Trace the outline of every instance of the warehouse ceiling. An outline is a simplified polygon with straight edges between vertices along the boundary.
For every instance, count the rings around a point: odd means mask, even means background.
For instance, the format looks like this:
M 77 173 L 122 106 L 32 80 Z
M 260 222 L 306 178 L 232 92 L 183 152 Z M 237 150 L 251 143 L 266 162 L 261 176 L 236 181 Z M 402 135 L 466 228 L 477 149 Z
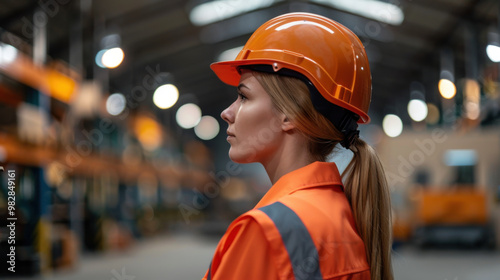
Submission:
M 48 33 L 47 51 L 51 58 L 65 60 L 83 73 L 84 78 L 100 80 L 109 85 L 108 92 L 122 92 L 129 95 L 139 86 L 144 86 L 148 77 L 160 78 L 176 84 L 180 92 L 180 103 L 194 102 L 201 106 L 204 113 L 218 116 L 219 112 L 235 98 L 233 89 L 221 83 L 208 67 L 223 51 L 243 45 L 255 29 L 270 18 L 288 12 L 314 12 L 338 21 L 354 31 L 364 43 L 370 60 L 373 79 L 373 99 L 370 111 L 373 123 L 380 123 L 383 115 L 387 113 L 397 113 L 407 122 L 406 106 L 411 96 L 410 92 L 416 88 L 426 96 L 428 102 L 440 103 L 437 87 L 443 53 L 451 54 L 454 62 L 453 68 L 457 79 L 465 77 L 480 78 L 483 69 L 491 63 L 485 55 L 488 30 L 498 27 L 499 0 L 386 0 L 403 10 L 404 18 L 401 24 L 388 24 L 358 15 L 357 13 L 328 5 L 327 1 L 271 1 L 263 7 L 205 25 L 194 25 L 190 19 L 190 11 L 199 4 L 208 1 L 156 0 L 139 1 L 129 0 L 72 1 L 68 0 L 2 0 L 0 6 L 0 28 L 18 36 L 29 44 L 33 43 L 33 22 L 46 20 Z M 95 55 L 103 46 L 102 38 L 111 34 L 119 34 L 121 46 L 125 53 L 125 60 L 118 68 L 109 70 L 101 69 L 94 64 Z M 220 13 L 234 9 L 243 2 L 237 0 L 220 1 L 219 8 Z M 159 110 L 152 105 L 151 98 L 146 98 L 141 107 Z M 44 11 L 46 18 L 32 18 L 35 10 Z M 359 1 L 352 0 L 349 4 L 356 6 Z M 153 90 L 147 87 L 147 94 L 153 95 Z M 80 46 L 84 53 L 78 52 Z

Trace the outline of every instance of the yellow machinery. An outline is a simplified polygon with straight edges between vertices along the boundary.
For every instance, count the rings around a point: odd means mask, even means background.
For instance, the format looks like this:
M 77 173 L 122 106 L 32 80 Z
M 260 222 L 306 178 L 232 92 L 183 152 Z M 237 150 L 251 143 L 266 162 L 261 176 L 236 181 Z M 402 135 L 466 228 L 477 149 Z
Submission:
M 415 201 L 413 231 L 413 238 L 417 245 L 424 246 L 431 245 L 435 246 L 446 245 L 474 247 L 493 247 L 494 243 L 494 236 L 492 228 L 489 222 L 488 206 L 486 193 L 475 187 L 460 186 L 460 188 L 441 190 L 437 188 L 431 188 L 428 190 L 418 190 Z

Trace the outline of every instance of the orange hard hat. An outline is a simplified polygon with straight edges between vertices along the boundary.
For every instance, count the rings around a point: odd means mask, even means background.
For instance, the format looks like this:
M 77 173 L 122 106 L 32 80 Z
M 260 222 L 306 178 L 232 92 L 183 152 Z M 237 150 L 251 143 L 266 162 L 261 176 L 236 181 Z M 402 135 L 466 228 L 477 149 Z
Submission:
M 237 86 L 240 79 L 239 67 L 249 65 L 270 65 L 275 72 L 283 68 L 295 71 L 305 76 L 326 100 L 359 115 L 358 123 L 368 123 L 370 119 L 368 113 L 371 97 L 371 76 L 366 52 L 360 40 L 354 33 L 344 26 L 328 18 L 314 14 L 306 13 L 289 13 L 274 18 L 266 22 L 255 31 L 235 60 L 214 63 L 210 66 L 222 82 L 230 85 Z

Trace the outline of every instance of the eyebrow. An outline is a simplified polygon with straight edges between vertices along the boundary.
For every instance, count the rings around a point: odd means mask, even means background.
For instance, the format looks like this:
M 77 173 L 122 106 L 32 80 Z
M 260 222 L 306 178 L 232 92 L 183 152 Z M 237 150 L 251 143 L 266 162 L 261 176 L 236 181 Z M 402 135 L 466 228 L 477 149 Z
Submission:
M 241 91 L 241 87 L 242 89 L 243 87 L 248 89 L 250 88 L 246 85 L 242 83 L 241 83 L 237 86 L 237 90 L 240 91 Z

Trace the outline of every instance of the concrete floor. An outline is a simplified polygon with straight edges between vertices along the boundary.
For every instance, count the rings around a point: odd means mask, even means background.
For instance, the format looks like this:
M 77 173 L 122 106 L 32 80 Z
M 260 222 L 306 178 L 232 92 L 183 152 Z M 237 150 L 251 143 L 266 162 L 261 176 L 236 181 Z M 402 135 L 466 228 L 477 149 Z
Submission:
M 161 280 L 201 279 L 209 264 L 218 240 L 202 238 L 189 234 L 150 239 L 136 244 L 133 249 L 126 252 L 82 257 L 77 268 L 69 271 L 64 271 L 29 279 L 49 280 L 87 280 L 91 279 L 104 280 Z M 455 251 L 427 250 L 423 251 L 410 248 L 401 248 L 393 253 L 393 267 L 396 280 L 500 280 L 500 252 L 482 251 Z
M 493 280 L 500 280 L 500 252 L 496 251 L 450 250 L 417 250 L 410 248 L 402 248 L 393 253 L 393 269 L 396 280 Z

